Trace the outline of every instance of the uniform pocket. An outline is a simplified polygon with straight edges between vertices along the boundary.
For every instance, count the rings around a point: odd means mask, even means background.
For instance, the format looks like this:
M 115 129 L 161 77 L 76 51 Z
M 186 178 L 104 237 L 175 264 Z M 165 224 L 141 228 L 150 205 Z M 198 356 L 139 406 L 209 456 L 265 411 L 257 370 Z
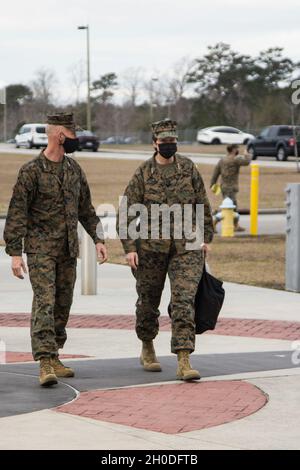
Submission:
M 28 253 L 27 256 L 27 264 L 29 268 L 33 267 L 36 263 L 36 260 L 37 254 L 33 253 L 33 254 Z
M 195 192 L 192 181 L 192 176 L 190 172 L 184 172 L 179 180 L 177 181 L 177 185 L 176 192 L 179 202 L 183 203 L 184 204 L 194 204 L 196 200 L 196 197 Z
M 56 175 L 49 173 L 44 173 L 46 174 L 42 174 L 38 182 L 38 191 L 41 196 L 48 198 L 55 197 L 60 190 L 61 190 L 61 186 L 59 182 L 58 177 L 56 177 Z

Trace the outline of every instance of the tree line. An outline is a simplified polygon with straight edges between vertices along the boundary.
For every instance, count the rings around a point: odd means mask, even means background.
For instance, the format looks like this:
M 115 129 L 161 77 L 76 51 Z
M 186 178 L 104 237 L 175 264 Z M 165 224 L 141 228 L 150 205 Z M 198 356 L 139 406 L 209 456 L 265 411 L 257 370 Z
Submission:
M 195 59 L 183 58 L 166 71 L 149 75 L 141 68 L 130 68 L 119 76 L 113 72 L 102 75 L 91 82 L 92 129 L 102 138 L 114 135 L 149 134 L 149 122 L 169 116 L 177 120 L 180 129 L 197 129 L 213 125 L 228 125 L 255 132 L 265 125 L 291 123 L 291 82 L 300 77 L 300 64 L 285 56 L 282 48 L 275 47 L 262 51 L 255 57 L 234 51 L 230 45 L 223 43 L 219 43 L 208 47 L 205 54 Z M 8 136 L 13 137 L 22 124 L 29 122 L 44 122 L 46 112 L 71 110 L 75 113 L 78 123 L 84 128 L 86 121 L 86 103 L 84 98 L 85 80 L 84 63 L 80 62 L 71 67 L 69 71 L 71 96 L 67 104 L 58 102 L 55 91 L 58 83 L 54 71 L 44 68 L 38 71 L 30 84 L 14 83 L 7 86 L 7 122 Z M 300 111 L 295 107 L 295 122 L 300 123 Z M 3 121 L 3 106 L 1 106 L 0 120 Z

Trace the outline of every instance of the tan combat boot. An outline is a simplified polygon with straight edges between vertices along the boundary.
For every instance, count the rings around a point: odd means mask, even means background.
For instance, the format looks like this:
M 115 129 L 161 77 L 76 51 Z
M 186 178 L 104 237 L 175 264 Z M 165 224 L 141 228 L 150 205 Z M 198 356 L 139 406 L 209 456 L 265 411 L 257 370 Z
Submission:
M 245 228 L 241 227 L 238 222 L 234 222 L 234 231 L 237 232 L 245 232 Z
M 159 362 L 156 356 L 154 348 L 153 343 L 152 341 L 143 341 L 142 351 L 141 355 L 140 360 L 141 365 L 143 366 L 145 371 L 156 372 L 157 372 L 161 371 L 161 367 Z
M 40 378 L 39 376 L 40 385 L 45 387 L 57 384 L 57 378 L 55 374 L 54 370 L 51 364 L 51 359 L 47 357 L 45 357 L 40 359 Z
M 55 373 L 57 377 L 66 377 L 64 378 L 70 377 L 74 377 L 74 370 L 69 367 L 64 366 L 62 362 L 59 360 L 58 356 L 56 357 L 52 357 L 51 360 L 51 364 Z
M 188 350 L 179 350 L 177 354 L 178 362 L 177 375 L 177 379 L 182 380 L 198 380 L 201 378 L 200 373 L 196 370 L 192 369 L 189 358 L 190 354 Z

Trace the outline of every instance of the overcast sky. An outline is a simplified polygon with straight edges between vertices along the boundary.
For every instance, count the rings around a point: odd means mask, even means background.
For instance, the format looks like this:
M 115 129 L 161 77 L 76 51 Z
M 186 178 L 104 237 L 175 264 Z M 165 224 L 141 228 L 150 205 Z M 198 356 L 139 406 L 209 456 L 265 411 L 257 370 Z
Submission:
M 46 67 L 54 70 L 59 81 L 59 93 L 70 99 L 69 67 L 85 57 L 85 31 L 77 31 L 77 25 L 89 23 L 91 32 L 91 64 L 92 80 L 107 72 L 121 73 L 131 67 L 143 67 L 151 74 L 165 71 L 175 62 L 184 56 L 192 58 L 199 56 L 206 51 L 206 47 L 220 41 L 231 44 L 236 50 L 253 55 L 271 46 L 283 46 L 287 55 L 296 60 L 300 60 L 300 7 L 299 0 L 288 0 L 277 2 L 273 0 L 137 0 L 17 0 L 9 0 L 1 4 L 0 23 L 0 64 L 0 82 L 8 84 L 20 82 L 27 83 L 31 81 L 37 69 Z

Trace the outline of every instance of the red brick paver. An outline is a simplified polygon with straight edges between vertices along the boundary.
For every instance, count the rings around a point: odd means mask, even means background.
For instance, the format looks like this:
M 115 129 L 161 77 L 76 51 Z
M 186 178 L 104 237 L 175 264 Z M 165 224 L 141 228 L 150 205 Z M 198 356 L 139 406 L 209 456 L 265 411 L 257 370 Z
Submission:
M 292 340 L 300 340 L 300 322 L 247 319 L 221 318 L 218 323 L 217 328 L 212 332 L 208 332 L 208 334 L 225 335 L 247 337 L 268 338 L 273 339 Z M 67 326 L 71 328 L 120 329 L 130 330 L 135 328 L 135 317 L 132 315 L 96 315 L 71 315 Z M 30 314 L 6 314 L 0 313 L 0 327 L 29 327 Z M 170 328 L 170 321 L 168 317 L 160 317 L 160 327 L 161 331 L 168 331 Z
M 32 353 L 28 352 L 16 352 L 6 351 L 5 356 L 5 363 L 29 362 L 33 361 Z M 82 355 L 64 354 L 60 354 L 60 359 L 69 359 L 82 358 L 91 357 L 89 356 Z
M 223 424 L 243 418 L 257 411 L 267 403 L 267 397 L 261 390 L 249 383 L 242 381 L 210 381 L 212 382 L 174 384 L 123 389 L 115 390 L 98 390 L 81 393 L 80 397 L 75 402 L 55 408 L 57 411 L 108 422 L 116 423 L 143 429 L 170 434 L 174 434 L 198 430 Z

